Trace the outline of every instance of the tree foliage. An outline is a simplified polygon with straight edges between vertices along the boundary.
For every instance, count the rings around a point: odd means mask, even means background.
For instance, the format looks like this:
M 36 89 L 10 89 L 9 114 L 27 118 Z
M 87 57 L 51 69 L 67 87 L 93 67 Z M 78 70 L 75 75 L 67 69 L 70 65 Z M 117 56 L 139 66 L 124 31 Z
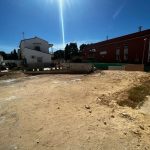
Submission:
M 2 55 L 5 60 L 18 60 L 18 55 L 16 51 L 16 49 L 14 49 L 10 54 L 6 54 L 4 51 L 0 51 L 1 56 Z
M 7 54 L 3 51 L 0 51 L 0 55 L 2 55 L 5 60 L 7 58 Z
M 71 44 L 66 44 L 65 50 L 63 51 L 64 50 L 59 50 L 55 52 L 54 53 L 54 58 L 53 58 L 54 60 L 59 59 L 64 59 L 64 57 L 66 61 L 69 60 L 73 62 L 81 62 L 82 60 L 82 55 L 83 51 L 87 45 L 85 44 L 80 45 L 80 48 L 78 49 L 77 43 L 69 43 Z
M 78 48 L 77 43 L 69 43 L 71 44 L 67 44 L 65 48 L 65 60 L 69 60 L 73 58 L 74 57 L 79 55 L 79 51 Z
M 83 52 L 87 45 L 85 44 L 81 44 L 83 45 L 80 45 L 79 55 L 82 57 L 83 56 Z
M 86 44 L 82 44 L 81 46 L 80 44 L 80 53 L 82 54 L 83 51 L 87 45 Z
M 54 53 L 54 59 L 53 57 L 54 60 L 59 59 L 64 59 L 64 51 L 63 50 L 59 50 L 55 52 Z

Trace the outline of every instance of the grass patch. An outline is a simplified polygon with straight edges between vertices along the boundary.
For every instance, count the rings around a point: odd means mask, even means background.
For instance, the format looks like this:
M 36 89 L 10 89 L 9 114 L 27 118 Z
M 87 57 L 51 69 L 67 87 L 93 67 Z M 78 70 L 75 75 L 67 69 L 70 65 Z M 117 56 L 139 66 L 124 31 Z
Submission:
M 146 99 L 146 96 L 150 95 L 150 80 L 148 80 L 144 82 L 140 85 L 135 87 L 134 87 L 127 91 L 128 97 L 128 98 L 122 101 L 119 101 L 118 104 L 122 106 L 128 106 L 134 108 L 142 106 Z

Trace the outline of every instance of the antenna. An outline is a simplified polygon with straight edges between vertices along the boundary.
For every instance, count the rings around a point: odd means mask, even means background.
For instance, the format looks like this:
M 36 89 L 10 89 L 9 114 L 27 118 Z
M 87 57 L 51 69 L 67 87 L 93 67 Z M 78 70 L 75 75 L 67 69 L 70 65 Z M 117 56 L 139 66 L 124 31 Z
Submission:
M 110 39 L 109 38 L 108 34 L 106 37 L 106 40 Z
M 138 30 L 139 28 L 139 32 L 141 32 L 143 27 L 144 26 L 139 26 Z
M 22 32 L 23 40 L 25 39 L 25 34 L 26 33 Z

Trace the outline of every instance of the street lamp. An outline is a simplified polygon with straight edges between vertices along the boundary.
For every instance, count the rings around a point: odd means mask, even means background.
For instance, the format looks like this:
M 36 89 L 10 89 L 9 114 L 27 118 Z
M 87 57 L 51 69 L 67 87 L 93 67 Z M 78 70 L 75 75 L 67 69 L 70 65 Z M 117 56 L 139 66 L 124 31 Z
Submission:
M 142 64 L 144 64 L 144 60 L 145 54 L 146 44 L 147 38 L 145 38 L 144 41 L 144 46 L 142 59 Z

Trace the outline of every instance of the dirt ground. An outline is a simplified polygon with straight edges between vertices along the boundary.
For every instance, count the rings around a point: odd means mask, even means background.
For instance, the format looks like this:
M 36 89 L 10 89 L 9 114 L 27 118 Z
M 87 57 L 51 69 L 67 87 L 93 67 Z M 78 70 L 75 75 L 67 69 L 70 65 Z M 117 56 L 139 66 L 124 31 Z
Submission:
M 0 150 L 150 150 L 150 106 L 150 99 L 146 101 L 145 105 L 140 109 L 134 109 L 127 107 L 122 107 L 117 104 L 117 102 L 121 97 L 117 98 L 116 95 L 123 92 L 133 86 L 139 84 L 143 78 L 150 78 L 150 74 L 146 73 L 138 72 L 112 71 L 103 71 L 105 72 L 96 73 L 89 75 L 43 75 L 27 77 L 23 77 L 15 79 L 0 80 Z

